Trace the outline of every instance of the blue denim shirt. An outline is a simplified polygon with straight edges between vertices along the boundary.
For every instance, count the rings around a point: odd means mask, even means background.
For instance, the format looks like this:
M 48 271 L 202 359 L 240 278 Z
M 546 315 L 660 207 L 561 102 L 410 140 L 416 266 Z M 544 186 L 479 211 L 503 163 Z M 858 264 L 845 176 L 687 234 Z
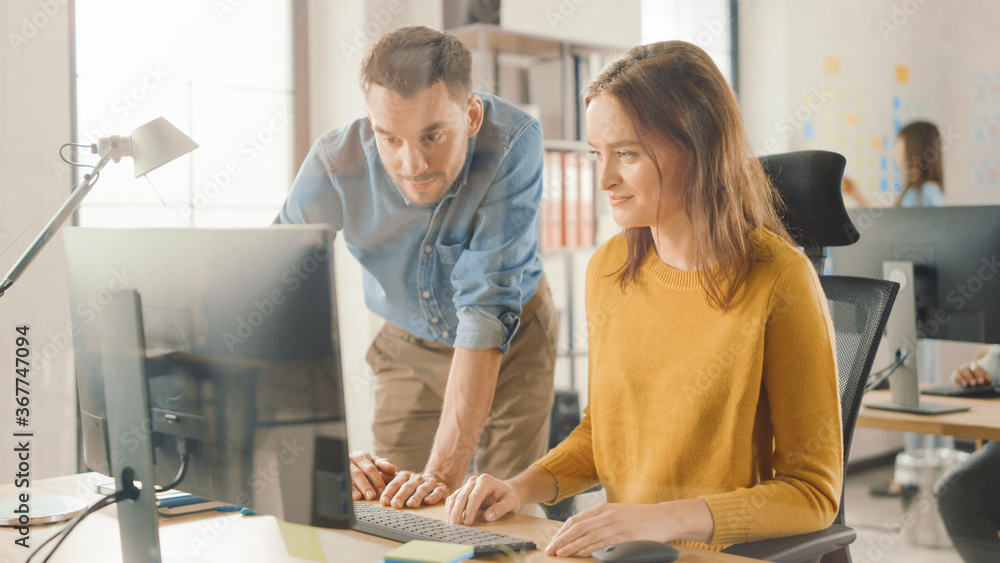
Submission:
M 900 207 L 908 208 L 919 207 L 940 207 L 944 205 L 942 191 L 936 182 L 926 182 L 918 188 L 907 191 L 900 202 Z
M 326 223 L 342 233 L 347 247 L 362 265 L 365 300 L 370 310 L 421 338 L 470 349 L 498 348 L 505 353 L 517 328 L 522 305 L 532 297 L 543 273 L 537 250 L 537 218 L 543 188 L 542 171 L 543 153 L 540 123 L 505 100 L 477 92 L 484 105 L 484 120 L 478 133 L 470 141 L 464 169 L 440 202 L 432 207 L 411 206 L 381 165 L 370 121 L 366 117 L 322 136 L 313 146 L 302 165 L 276 223 Z

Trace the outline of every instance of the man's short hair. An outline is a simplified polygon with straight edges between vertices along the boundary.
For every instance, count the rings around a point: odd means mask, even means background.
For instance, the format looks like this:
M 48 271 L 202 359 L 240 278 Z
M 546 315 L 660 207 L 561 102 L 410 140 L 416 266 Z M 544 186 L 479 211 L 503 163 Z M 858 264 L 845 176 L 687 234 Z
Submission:
M 420 26 L 401 28 L 380 37 L 365 56 L 361 66 L 360 80 L 363 93 L 366 99 L 372 86 L 383 87 L 405 98 L 410 98 L 439 82 L 443 81 L 451 97 L 458 103 L 464 103 L 471 93 L 471 53 L 457 38 L 443 32 Z

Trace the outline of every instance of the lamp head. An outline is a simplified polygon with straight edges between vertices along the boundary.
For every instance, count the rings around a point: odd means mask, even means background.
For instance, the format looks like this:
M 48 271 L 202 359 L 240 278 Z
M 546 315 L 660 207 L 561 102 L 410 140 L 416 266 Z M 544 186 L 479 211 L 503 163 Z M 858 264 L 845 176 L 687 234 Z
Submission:
M 111 159 L 117 163 L 121 157 L 129 157 L 133 158 L 135 178 L 138 178 L 167 163 L 197 148 L 197 144 L 164 118 L 159 117 L 134 129 L 129 137 L 112 136 L 98 139 L 97 143 L 91 146 L 91 153 L 104 154 L 111 150 Z

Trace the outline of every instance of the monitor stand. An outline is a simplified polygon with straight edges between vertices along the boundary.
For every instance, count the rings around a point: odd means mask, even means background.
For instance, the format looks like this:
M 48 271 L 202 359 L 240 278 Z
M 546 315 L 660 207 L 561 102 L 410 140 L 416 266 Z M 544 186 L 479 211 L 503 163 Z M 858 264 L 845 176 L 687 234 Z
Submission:
M 117 294 L 99 317 L 100 335 L 106 352 L 102 359 L 104 372 L 113 385 L 105 385 L 111 470 L 117 490 L 141 484 L 141 490 L 135 499 L 118 501 L 117 505 L 123 561 L 140 563 L 161 563 L 156 512 L 149 398 L 145 370 L 145 345 L 139 294 L 134 290 L 124 290 Z M 126 443 L 122 439 L 127 436 L 137 438 Z
M 900 287 L 886 327 L 886 342 L 888 349 L 894 352 L 894 358 L 907 357 L 889 378 L 891 401 L 884 403 L 873 403 L 866 405 L 870 408 L 926 415 L 933 415 L 966 411 L 970 408 L 945 404 L 924 402 L 920 401 L 917 352 L 916 311 L 914 287 L 914 270 L 912 261 L 885 261 L 883 265 L 883 279 L 898 282 Z

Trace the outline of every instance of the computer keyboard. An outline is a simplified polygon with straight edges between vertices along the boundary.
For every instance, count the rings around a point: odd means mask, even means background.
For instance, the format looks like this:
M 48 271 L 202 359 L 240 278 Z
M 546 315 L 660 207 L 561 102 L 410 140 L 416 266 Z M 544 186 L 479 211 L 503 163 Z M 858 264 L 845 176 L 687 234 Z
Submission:
M 927 395 L 959 397 L 990 398 L 1000 397 L 1000 385 L 996 382 L 962 387 L 946 384 L 922 390 L 921 393 Z
M 413 540 L 429 540 L 469 545 L 474 547 L 476 556 L 534 549 L 537 545 L 530 541 L 463 525 L 450 524 L 436 519 L 373 504 L 354 503 L 354 513 L 356 522 L 355 529 L 360 532 L 400 542 L 407 542 Z

